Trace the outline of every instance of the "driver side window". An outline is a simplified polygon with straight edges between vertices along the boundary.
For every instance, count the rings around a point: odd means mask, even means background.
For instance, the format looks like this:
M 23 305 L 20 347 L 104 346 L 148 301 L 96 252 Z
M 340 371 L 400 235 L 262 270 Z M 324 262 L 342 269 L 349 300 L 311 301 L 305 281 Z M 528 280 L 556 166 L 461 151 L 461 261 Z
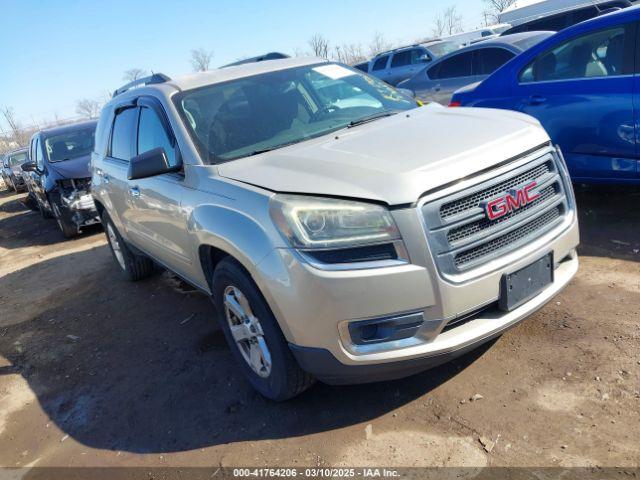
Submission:
M 590 33 L 567 41 L 554 48 L 539 55 L 520 73 L 520 83 L 531 83 L 548 81 L 617 76 L 629 73 L 625 71 L 625 25 L 614 28 Z
M 170 166 L 177 166 L 176 152 L 162 123 L 155 111 L 147 107 L 143 107 L 140 112 L 138 131 L 137 153 L 141 154 L 159 147 L 163 148 L 166 154 Z

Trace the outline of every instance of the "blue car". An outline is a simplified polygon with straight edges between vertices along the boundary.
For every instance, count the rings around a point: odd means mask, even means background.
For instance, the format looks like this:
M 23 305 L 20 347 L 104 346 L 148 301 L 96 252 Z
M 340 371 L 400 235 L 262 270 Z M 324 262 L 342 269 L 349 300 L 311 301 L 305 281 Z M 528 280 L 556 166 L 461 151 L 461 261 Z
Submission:
M 459 90 L 453 95 L 450 106 L 488 107 L 520 111 L 536 117 L 546 129 L 555 144 L 560 144 L 575 183 L 621 183 L 640 184 L 640 146 L 637 140 L 640 126 L 640 49 L 637 42 L 640 37 L 640 7 L 632 7 L 574 25 L 543 41 L 510 61 L 482 82 L 470 85 Z

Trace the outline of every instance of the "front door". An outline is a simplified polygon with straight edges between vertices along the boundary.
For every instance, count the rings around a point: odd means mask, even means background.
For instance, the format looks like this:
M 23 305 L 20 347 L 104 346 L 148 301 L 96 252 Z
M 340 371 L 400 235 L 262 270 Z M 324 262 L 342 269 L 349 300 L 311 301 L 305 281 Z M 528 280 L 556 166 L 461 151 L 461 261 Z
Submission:
M 516 101 L 520 110 L 537 118 L 545 128 L 554 142 L 560 145 L 567 160 L 572 177 L 578 179 L 634 178 L 636 174 L 636 128 L 634 120 L 633 92 L 634 86 L 633 68 L 635 45 L 635 24 L 626 24 L 588 33 L 569 40 L 541 54 L 519 74 L 519 84 L 515 87 Z
M 183 173 L 178 172 L 163 174 L 151 177 L 129 181 L 129 194 L 133 207 L 133 222 L 136 228 L 132 231 L 142 249 L 174 271 L 187 277 L 193 261 L 189 247 L 187 229 L 187 214 L 181 206 L 182 194 L 185 187 Z M 180 153 L 171 127 L 159 101 L 148 97 L 138 99 L 140 111 L 137 134 L 136 153 L 141 154 L 159 147 L 163 148 L 171 165 L 178 165 L 180 161 Z

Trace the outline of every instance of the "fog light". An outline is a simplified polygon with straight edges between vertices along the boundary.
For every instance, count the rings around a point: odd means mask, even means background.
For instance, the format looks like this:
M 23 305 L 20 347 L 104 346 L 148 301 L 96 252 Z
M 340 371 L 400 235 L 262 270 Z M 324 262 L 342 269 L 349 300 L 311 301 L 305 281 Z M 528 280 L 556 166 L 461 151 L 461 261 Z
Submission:
M 351 322 L 348 327 L 352 342 L 357 345 L 372 344 L 404 339 L 414 336 L 417 331 L 424 322 L 424 318 L 422 312 L 406 314 L 391 317 L 383 317 L 375 319 Z

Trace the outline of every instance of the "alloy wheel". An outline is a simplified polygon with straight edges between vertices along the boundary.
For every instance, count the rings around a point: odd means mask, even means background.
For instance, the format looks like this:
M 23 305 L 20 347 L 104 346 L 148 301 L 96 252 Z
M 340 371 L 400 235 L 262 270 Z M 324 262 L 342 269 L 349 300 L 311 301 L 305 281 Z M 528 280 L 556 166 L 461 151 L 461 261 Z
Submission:
M 253 371 L 261 377 L 265 378 L 269 376 L 271 371 L 271 354 L 264 338 L 264 333 L 259 320 L 253 313 L 247 297 L 235 286 L 229 286 L 224 289 L 223 299 L 226 318 L 233 338 L 242 356 Z

